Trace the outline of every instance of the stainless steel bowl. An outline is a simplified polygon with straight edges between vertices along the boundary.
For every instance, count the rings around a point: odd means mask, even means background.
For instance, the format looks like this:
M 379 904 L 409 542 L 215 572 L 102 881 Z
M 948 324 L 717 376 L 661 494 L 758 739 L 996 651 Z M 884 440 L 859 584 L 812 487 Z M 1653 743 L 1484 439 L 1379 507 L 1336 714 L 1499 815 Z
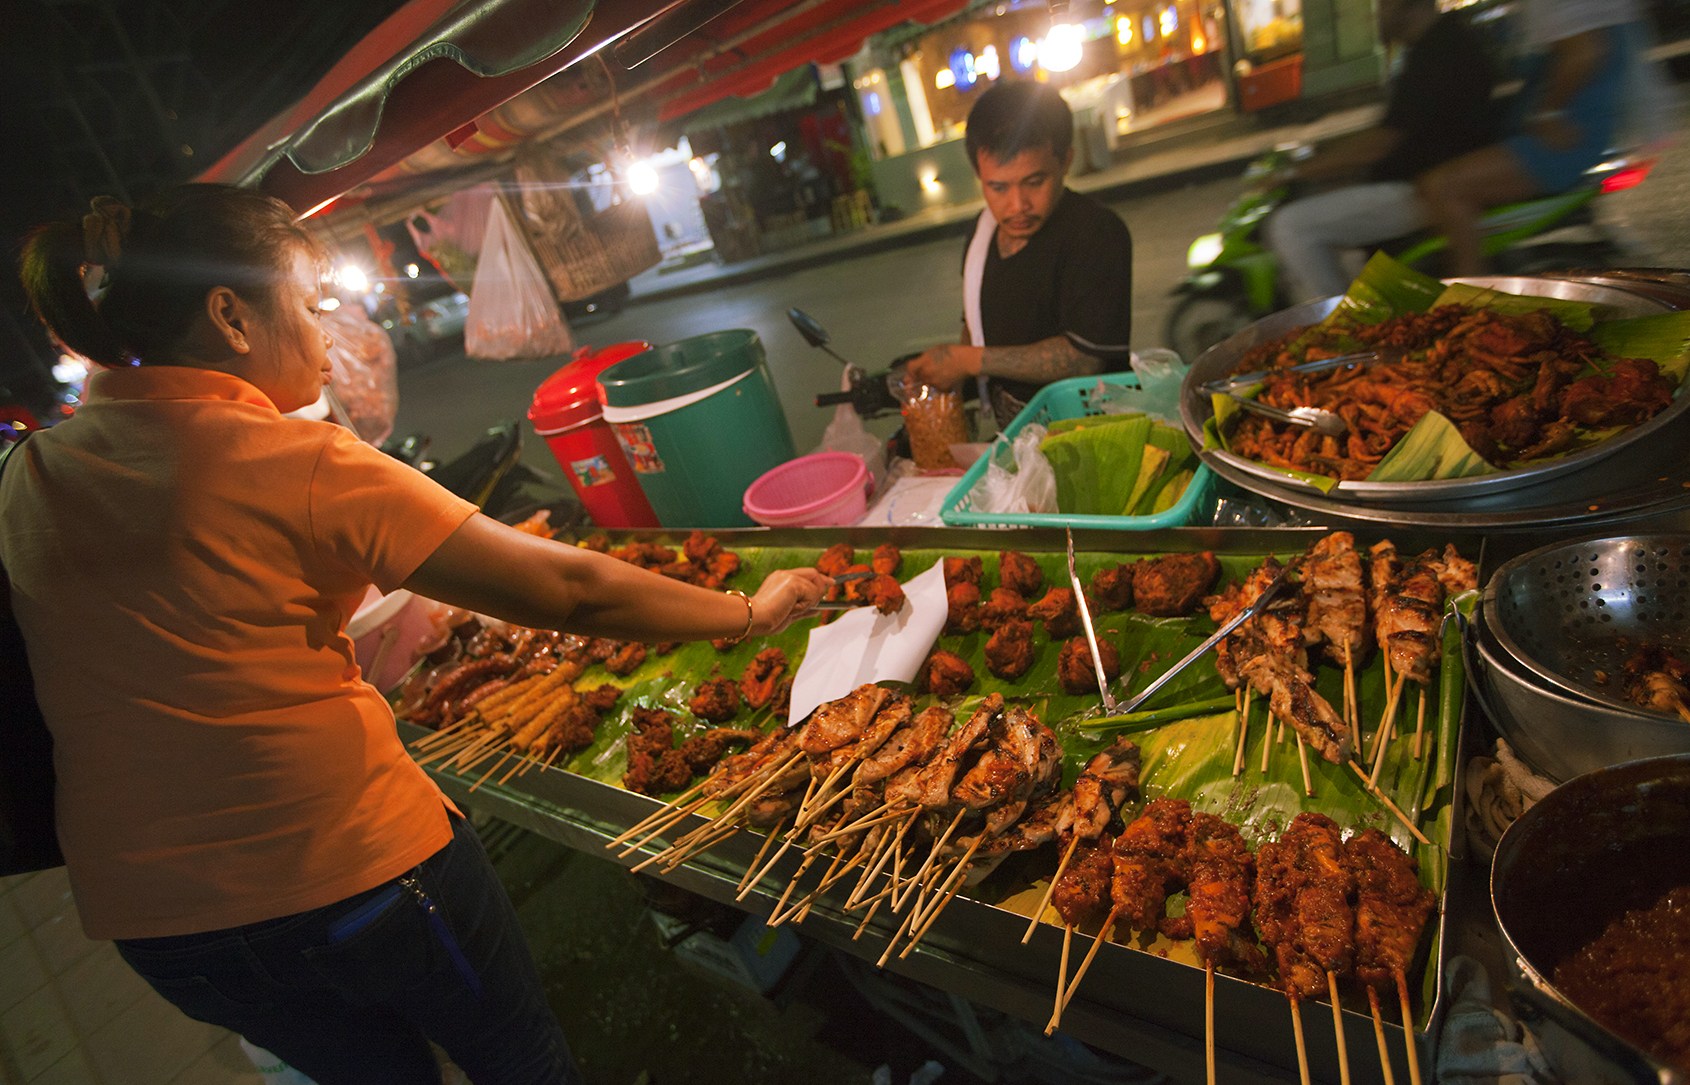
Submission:
M 1690 753 L 1690 728 L 1676 720 L 1668 720 L 1565 695 L 1535 680 L 1535 675 L 1520 673 L 1485 630 L 1470 638 L 1476 651 L 1469 658 L 1470 675 L 1485 710 L 1518 756 L 1541 774 L 1559 783 L 1607 766 L 1655 756 Z
M 1544 1049 L 1565 1081 L 1684 1084 L 1687 1078 L 1604 1027 L 1573 1005 L 1552 983 L 1553 971 L 1565 958 L 1600 935 L 1609 923 L 1626 910 L 1650 906 L 1670 888 L 1690 883 L 1690 754 L 1630 762 L 1585 774 L 1563 784 L 1520 817 L 1501 838 L 1492 866 L 1491 889 L 1493 908 L 1507 948 L 1511 995 L 1517 1012 L 1533 1026 Z
M 1686 748 L 1690 748 L 1690 730 L 1674 712 L 1662 713 L 1629 703 L 1621 695 L 1622 666 L 1644 642 L 1660 644 L 1690 656 L 1690 535 L 1651 535 L 1578 540 L 1546 546 L 1513 559 L 1498 569 L 1486 586 L 1482 604 L 1486 626 L 1509 657 L 1540 682 L 1567 695 L 1631 714 L 1668 719 L 1685 731 Z

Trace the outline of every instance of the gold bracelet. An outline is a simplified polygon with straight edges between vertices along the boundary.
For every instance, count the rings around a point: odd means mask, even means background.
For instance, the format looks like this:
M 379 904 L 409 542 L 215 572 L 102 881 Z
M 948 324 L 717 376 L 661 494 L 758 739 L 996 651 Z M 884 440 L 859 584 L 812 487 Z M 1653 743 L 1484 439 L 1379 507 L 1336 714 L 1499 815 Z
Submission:
M 745 602 L 747 609 L 747 620 L 745 629 L 742 633 L 727 643 L 731 644 L 738 644 L 744 641 L 751 633 L 754 617 L 754 611 L 749 597 L 742 591 L 735 589 L 730 589 L 725 594 L 731 596 L 737 596 Z

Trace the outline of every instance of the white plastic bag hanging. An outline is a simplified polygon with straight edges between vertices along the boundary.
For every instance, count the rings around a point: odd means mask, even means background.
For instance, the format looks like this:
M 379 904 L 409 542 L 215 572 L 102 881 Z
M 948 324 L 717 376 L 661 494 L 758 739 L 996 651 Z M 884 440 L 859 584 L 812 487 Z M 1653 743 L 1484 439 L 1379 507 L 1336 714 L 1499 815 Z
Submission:
M 984 513 L 1053 513 L 1057 511 L 1055 475 L 1038 446 L 1047 433 L 1044 426 L 1033 424 L 1024 427 L 1011 444 L 1000 437 L 991 450 L 987 469 L 972 492 L 972 511 Z
M 882 493 L 886 482 L 887 467 L 883 442 L 867 431 L 854 407 L 849 402 L 836 405 L 832 419 L 826 427 L 821 442 L 814 452 L 838 451 L 853 453 L 862 457 L 873 478 L 873 493 Z M 851 392 L 850 373 L 848 369 L 842 381 L 841 392 Z
M 391 435 L 396 417 L 398 393 L 395 350 L 386 333 L 368 318 L 360 306 L 353 305 L 322 313 L 320 322 L 335 340 L 328 353 L 332 368 L 331 385 L 346 410 L 355 433 L 367 442 L 378 446 Z
M 489 360 L 567 354 L 574 348 L 569 330 L 553 299 L 543 273 L 507 215 L 502 201 L 495 200 L 490 204 L 488 223 L 476 269 L 465 329 L 465 348 L 468 355 Z

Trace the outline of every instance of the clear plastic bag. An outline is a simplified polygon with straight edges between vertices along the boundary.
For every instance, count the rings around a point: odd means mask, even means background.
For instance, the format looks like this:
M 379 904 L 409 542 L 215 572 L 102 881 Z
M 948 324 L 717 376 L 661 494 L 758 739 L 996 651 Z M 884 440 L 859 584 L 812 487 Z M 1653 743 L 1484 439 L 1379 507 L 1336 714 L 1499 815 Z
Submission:
M 465 329 L 465 350 L 470 356 L 487 359 L 526 358 L 565 354 L 573 349 L 572 337 L 539 266 L 510 219 L 502 202 L 494 199 L 489 208 L 488 226 L 479 255 Z
M 994 444 L 986 470 L 971 493 L 971 511 L 979 513 L 1057 513 L 1056 483 L 1053 471 L 1038 446 L 1047 434 L 1044 426 L 1033 424 L 1024 427 L 1011 443 L 1001 438 Z
M 853 406 L 846 404 L 838 404 L 815 452 L 837 451 L 857 454 L 863 459 L 873 478 L 873 493 L 882 493 L 886 482 L 887 466 L 883 443 L 867 431 Z M 850 376 L 848 371 L 842 383 L 841 391 L 851 391 Z
M 331 386 L 346 410 L 355 433 L 366 442 L 378 445 L 392 435 L 397 409 L 396 351 L 387 334 L 368 317 L 361 307 L 352 305 L 321 313 L 321 323 L 335 340 L 327 353 L 332 367 Z
M 1175 351 L 1161 349 L 1132 353 L 1131 366 L 1139 381 L 1139 388 L 1126 388 L 1099 381 L 1089 400 L 1090 407 L 1107 414 L 1142 413 L 1171 425 L 1181 425 L 1180 410 L 1180 394 L 1188 366 Z
M 896 380 L 893 390 L 903 402 L 902 413 L 910 441 L 912 458 L 920 470 L 958 470 L 957 462 L 950 452 L 950 445 L 970 442 L 971 437 L 963 407 L 963 398 L 959 389 L 941 389 L 905 379 Z

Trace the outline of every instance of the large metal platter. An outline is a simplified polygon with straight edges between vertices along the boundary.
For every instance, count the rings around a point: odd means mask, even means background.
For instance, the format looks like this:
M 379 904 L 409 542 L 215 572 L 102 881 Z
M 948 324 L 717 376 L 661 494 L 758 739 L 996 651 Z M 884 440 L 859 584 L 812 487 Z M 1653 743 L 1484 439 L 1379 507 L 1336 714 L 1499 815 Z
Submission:
M 1202 456 L 1225 481 L 1308 513 L 1316 522 L 1339 527 L 1361 523 L 1384 526 L 1413 526 L 1457 532 L 1520 532 L 1589 531 L 1595 528 L 1686 514 L 1690 509 L 1690 418 L 1680 417 L 1658 431 L 1654 439 L 1622 448 L 1601 462 L 1517 489 L 1453 500 L 1377 503 L 1332 499 L 1312 489 L 1286 487 L 1246 472 L 1208 452 Z
M 1642 441 L 1670 425 L 1690 407 L 1690 396 L 1680 396 L 1664 411 L 1643 424 L 1588 449 L 1540 465 L 1473 478 L 1409 482 L 1342 481 L 1327 493 L 1267 466 L 1221 450 L 1204 452 L 1201 457 L 1220 473 L 1246 487 L 1263 493 L 1262 483 L 1280 491 L 1302 492 L 1342 503 L 1391 504 L 1468 500 L 1532 486 L 1576 472 Z M 1191 367 L 1182 388 L 1181 411 L 1188 438 L 1201 450 L 1204 424 L 1214 413 L 1208 396 L 1200 391 L 1202 384 L 1227 376 L 1247 350 L 1327 317 L 1342 299 L 1330 298 L 1300 305 L 1266 317 L 1205 352 Z M 1517 277 L 1447 279 L 1515 294 L 1587 302 L 1609 306 L 1611 316 L 1630 317 L 1670 311 L 1672 307 L 1660 300 L 1631 291 L 1586 281 Z

